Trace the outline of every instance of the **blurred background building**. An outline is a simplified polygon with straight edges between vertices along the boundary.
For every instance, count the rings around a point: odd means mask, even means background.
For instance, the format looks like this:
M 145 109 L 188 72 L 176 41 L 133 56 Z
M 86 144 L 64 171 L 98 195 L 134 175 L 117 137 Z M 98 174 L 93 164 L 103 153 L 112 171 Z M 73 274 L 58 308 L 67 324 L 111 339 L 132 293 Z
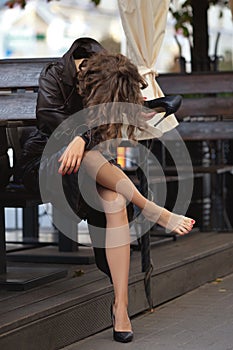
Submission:
M 122 51 L 125 54 L 125 40 L 118 9 L 117 0 L 101 0 L 100 5 L 96 7 L 90 0 L 64 0 L 47 2 L 46 0 L 30 0 L 24 9 L 17 7 L 13 9 L 9 9 L 4 6 L 5 0 L 0 0 L 0 58 L 27 57 L 54 57 L 61 56 L 69 47 L 76 38 L 83 36 L 90 36 L 101 42 L 105 47 L 114 52 Z M 223 10 L 223 16 L 219 18 L 220 6 L 211 6 L 208 12 L 209 22 L 209 53 L 210 57 L 215 54 L 217 37 L 219 37 L 217 48 L 217 54 L 220 58 L 220 70 L 229 70 L 233 69 L 233 31 L 231 14 L 230 10 L 225 7 Z M 175 20 L 169 12 L 165 37 L 157 63 L 156 68 L 159 72 L 179 71 L 179 66 L 176 58 L 182 55 L 185 59 L 187 63 L 187 71 L 189 71 L 190 54 L 189 41 L 180 33 L 175 32 L 174 26 Z M 177 7 L 184 1 L 179 0 L 174 0 L 173 5 Z

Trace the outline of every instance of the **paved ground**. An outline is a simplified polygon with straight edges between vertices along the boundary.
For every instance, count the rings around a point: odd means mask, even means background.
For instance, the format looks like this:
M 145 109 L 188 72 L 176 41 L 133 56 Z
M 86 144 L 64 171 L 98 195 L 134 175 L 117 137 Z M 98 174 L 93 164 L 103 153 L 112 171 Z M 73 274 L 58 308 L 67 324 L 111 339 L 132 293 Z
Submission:
M 134 342 L 127 344 L 123 344 L 117 343 L 112 340 L 112 329 L 109 329 L 96 335 L 64 348 L 64 350 L 119 350 L 123 349 L 142 350 L 233 350 L 233 275 L 231 275 L 207 284 L 199 288 L 157 308 L 153 313 L 145 313 L 133 319 L 132 323 L 135 335 Z

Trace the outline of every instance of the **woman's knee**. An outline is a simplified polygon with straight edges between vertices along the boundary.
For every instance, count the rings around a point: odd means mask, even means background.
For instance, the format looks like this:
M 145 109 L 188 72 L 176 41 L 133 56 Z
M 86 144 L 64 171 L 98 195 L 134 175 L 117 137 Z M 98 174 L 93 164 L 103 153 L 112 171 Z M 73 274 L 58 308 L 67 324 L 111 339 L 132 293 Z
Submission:
M 126 209 L 126 200 L 124 196 L 120 194 L 110 190 L 106 189 L 101 189 L 99 192 L 100 194 L 103 207 L 106 214 L 112 214 L 120 212 Z

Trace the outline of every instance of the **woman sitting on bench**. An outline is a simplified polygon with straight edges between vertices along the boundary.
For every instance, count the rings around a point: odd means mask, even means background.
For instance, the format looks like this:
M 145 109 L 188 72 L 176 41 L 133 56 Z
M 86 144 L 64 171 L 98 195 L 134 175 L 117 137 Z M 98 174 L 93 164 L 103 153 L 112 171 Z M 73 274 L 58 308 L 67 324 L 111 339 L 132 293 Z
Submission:
M 101 262 L 97 261 L 98 267 L 110 276 L 113 283 L 115 298 L 112 308 L 114 340 L 121 342 L 129 342 L 134 338 L 127 310 L 128 302 L 128 281 L 130 257 L 130 236 L 126 200 L 136 205 L 141 209 L 145 218 L 166 228 L 180 235 L 187 234 L 193 228 L 194 220 L 180 215 L 174 214 L 150 201 L 141 194 L 112 158 L 113 149 L 117 144 L 118 139 L 126 138 L 134 140 L 136 132 L 146 130 L 146 124 L 143 120 L 143 98 L 140 89 L 147 85 L 138 72 L 137 67 L 130 62 L 125 56 L 108 54 L 105 50 L 102 54 L 97 52 L 84 60 L 85 56 L 81 57 L 74 57 L 78 72 L 77 87 L 77 98 L 82 100 L 83 106 L 86 110 L 88 130 L 81 136 L 76 136 L 62 152 L 58 152 L 59 157 L 54 157 L 53 169 L 44 167 L 47 176 L 53 177 L 55 171 L 59 172 L 64 180 L 67 199 L 78 216 L 87 220 L 92 227 L 91 238 L 98 234 L 98 228 L 106 229 L 106 238 L 104 250 Z M 56 94 L 61 98 L 65 91 L 59 88 L 59 80 L 49 92 L 42 88 L 42 82 L 47 82 L 51 89 L 51 80 L 55 78 L 45 70 L 40 80 L 40 87 L 37 110 L 37 115 L 44 115 L 47 119 L 47 124 L 39 123 L 39 136 L 34 134 L 34 141 L 38 138 L 48 140 L 48 136 L 52 134 L 58 125 L 64 120 L 61 109 L 70 102 L 67 98 L 62 105 L 50 104 L 45 103 L 52 93 L 56 99 Z M 118 102 L 129 106 L 127 114 L 128 125 L 123 136 L 123 115 L 118 115 L 119 109 L 114 107 L 115 103 L 119 106 Z M 40 160 L 39 152 L 35 142 L 31 142 L 31 148 L 34 152 L 34 156 L 38 152 L 36 160 Z M 89 185 L 94 183 L 97 187 L 96 196 L 92 196 Z M 29 180 L 33 173 L 25 170 L 25 180 Z M 86 176 L 85 181 L 79 182 L 80 172 Z M 112 115 L 106 114 L 109 110 L 109 103 L 113 105 Z M 54 109 L 55 119 L 50 119 L 50 109 Z M 60 71 L 61 80 L 64 76 L 61 65 L 56 68 Z M 86 201 L 82 198 L 87 190 L 90 194 Z M 66 77 L 66 85 L 75 83 Z M 94 247 L 95 252 L 103 251 L 100 247 Z M 92 113 L 96 105 L 100 105 L 96 113 Z M 32 170 L 32 161 L 27 167 Z M 131 106 L 136 106 L 138 111 L 135 115 L 135 108 Z M 24 180 L 26 187 L 28 182 Z M 97 202 L 97 210 L 95 206 Z
M 96 182 L 101 201 L 102 207 L 107 219 L 106 246 L 106 253 L 115 292 L 115 302 L 113 306 L 113 314 L 115 318 L 114 339 L 120 341 L 128 341 L 132 340 L 133 335 L 127 313 L 128 295 L 128 282 L 130 247 L 130 240 L 128 220 L 126 208 L 126 200 L 138 206 L 142 211 L 145 218 L 171 230 L 181 235 L 187 234 L 192 228 L 194 221 L 189 218 L 174 214 L 150 201 L 141 195 L 127 176 L 112 161 L 108 161 L 102 153 L 107 153 L 111 147 L 112 143 L 108 144 L 108 140 L 122 139 L 122 124 L 120 115 L 110 116 L 105 114 L 104 107 L 91 110 L 92 106 L 113 102 L 112 106 L 105 108 L 108 114 L 111 108 L 113 115 L 119 113 L 119 108 L 114 106 L 114 102 L 131 103 L 143 106 L 143 100 L 140 89 L 145 83 L 134 65 L 123 55 L 100 54 L 100 53 L 81 63 L 78 75 L 78 90 L 83 99 L 84 107 L 90 110 L 88 124 L 90 129 L 84 136 L 89 140 L 83 157 L 80 170 L 86 171 Z M 59 171 L 62 175 L 76 173 L 80 166 L 76 151 L 76 140 L 73 140 L 59 159 L 60 165 Z M 134 139 L 135 125 L 139 125 L 142 130 L 144 122 L 132 120 L 132 125 L 128 125 L 127 135 L 129 139 Z M 127 118 L 136 118 L 135 114 L 129 117 L 130 111 L 129 106 Z M 138 114 L 139 119 L 143 117 Z

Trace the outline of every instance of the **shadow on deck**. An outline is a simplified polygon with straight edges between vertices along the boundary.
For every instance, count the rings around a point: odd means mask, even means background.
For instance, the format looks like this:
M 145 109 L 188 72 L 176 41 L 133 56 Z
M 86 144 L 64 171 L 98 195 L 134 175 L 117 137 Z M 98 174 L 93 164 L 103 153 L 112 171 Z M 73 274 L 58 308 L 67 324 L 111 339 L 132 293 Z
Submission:
M 95 265 L 65 265 L 61 265 L 68 270 L 68 275 L 61 279 L 27 291 L 0 291 L 0 348 L 10 350 L 16 349 L 23 350 L 51 350 L 60 349 L 64 346 L 75 342 L 111 326 L 110 311 L 110 306 L 113 296 L 112 287 L 105 275 L 98 271 Z M 201 233 L 197 232 L 174 241 L 170 240 L 152 247 L 151 254 L 154 265 L 152 276 L 152 288 L 154 307 L 183 294 L 205 283 L 233 272 L 233 233 Z M 129 312 L 131 317 L 147 309 L 148 306 L 144 290 L 144 274 L 140 272 L 141 264 L 140 252 L 134 251 L 131 258 L 131 267 L 129 285 Z M 38 264 L 9 262 L 8 266 L 14 268 L 22 266 L 38 266 Z M 39 263 L 39 268 L 43 268 L 49 265 Z M 53 251 L 55 247 L 41 248 Z

